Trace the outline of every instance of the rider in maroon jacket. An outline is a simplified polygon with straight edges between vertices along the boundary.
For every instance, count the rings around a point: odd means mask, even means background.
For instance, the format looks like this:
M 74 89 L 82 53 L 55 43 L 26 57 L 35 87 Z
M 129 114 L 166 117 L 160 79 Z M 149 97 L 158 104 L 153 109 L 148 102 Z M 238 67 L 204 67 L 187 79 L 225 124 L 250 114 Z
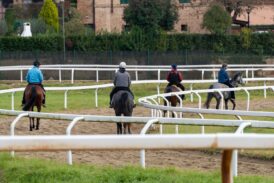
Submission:
M 185 90 L 184 86 L 181 83 L 181 82 L 183 79 L 182 75 L 181 73 L 177 71 L 177 66 L 176 64 L 172 64 L 171 67 L 171 71 L 168 73 L 167 78 L 166 78 L 169 83 L 168 83 L 167 87 L 174 85 L 175 85 L 181 89 L 183 91 Z

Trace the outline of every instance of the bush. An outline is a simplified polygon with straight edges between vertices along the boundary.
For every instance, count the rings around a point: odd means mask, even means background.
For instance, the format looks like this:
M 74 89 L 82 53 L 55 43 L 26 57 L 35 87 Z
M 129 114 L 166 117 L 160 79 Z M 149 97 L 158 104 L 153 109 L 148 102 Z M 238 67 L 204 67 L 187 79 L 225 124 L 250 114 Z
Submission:
M 80 35 L 76 35 L 66 36 L 67 49 L 78 51 L 107 51 L 111 50 L 116 51 L 145 51 L 149 50 L 154 51 L 169 51 L 192 50 L 210 50 L 222 53 L 238 53 L 247 52 L 258 54 L 267 54 L 274 55 L 274 33 L 264 34 L 251 34 L 251 44 L 249 50 L 243 49 L 241 38 L 240 36 L 232 35 L 207 35 L 185 34 L 172 34 L 170 35 L 163 32 L 160 32 L 154 35 L 153 39 L 146 34 L 140 29 L 137 27 L 130 32 L 125 32 L 121 34 L 107 33 L 96 34 L 92 33 L 86 36 Z M 7 51 L 21 50 L 26 50 L 30 51 L 34 50 L 49 51 L 56 50 L 54 51 L 62 50 L 63 41 L 62 35 L 56 35 L 52 35 L 36 36 L 27 39 L 18 37 L 4 37 L 0 38 L 0 50 Z

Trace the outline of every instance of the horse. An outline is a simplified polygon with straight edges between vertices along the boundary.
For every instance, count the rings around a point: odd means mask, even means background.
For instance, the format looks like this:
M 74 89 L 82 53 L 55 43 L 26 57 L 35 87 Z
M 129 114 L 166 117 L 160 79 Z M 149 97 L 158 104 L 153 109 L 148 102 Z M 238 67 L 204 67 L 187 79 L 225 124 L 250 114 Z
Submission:
M 204 105 L 208 109 L 210 105 L 210 103 L 213 97 L 217 100 L 216 109 L 220 109 L 219 108 L 221 97 L 221 95 L 217 92 L 211 92 L 207 94 L 207 99 Z M 230 82 L 233 87 L 237 87 L 240 85 L 244 85 L 244 83 L 242 78 L 242 74 L 243 73 L 239 72 L 235 74 L 230 81 Z M 228 102 L 229 100 L 232 102 L 233 106 L 232 110 L 234 110 L 236 106 L 235 99 L 234 101 L 231 97 L 231 92 L 229 91 L 223 91 L 222 94 L 224 98 L 225 104 L 225 109 L 228 109 Z M 226 85 L 221 83 L 214 83 L 208 88 L 211 89 L 228 88 L 230 88 Z
M 178 97 L 174 95 L 175 96 L 170 96 L 166 97 L 166 98 L 172 107 L 176 107 L 179 102 L 180 104 L 180 99 L 178 99 Z M 181 88 L 180 88 L 175 85 L 170 85 L 172 86 L 167 86 L 164 92 L 165 93 L 178 92 L 182 91 Z M 164 118 L 167 111 L 166 110 L 162 111 L 164 112 L 163 114 Z M 185 96 L 186 95 L 180 95 L 180 96 L 182 99 L 183 100 Z M 164 102 L 164 106 L 167 106 L 167 103 L 165 99 Z M 174 118 L 174 113 L 172 113 L 172 117 Z
M 26 103 L 23 107 L 23 110 L 26 111 L 33 111 L 35 105 L 37 107 L 37 111 L 40 112 L 41 110 L 42 102 L 44 98 L 44 91 L 41 86 L 33 84 L 31 84 L 27 86 L 24 94 L 25 95 L 25 99 Z M 34 122 L 34 117 L 28 119 L 30 120 L 30 131 L 35 128 L 37 130 L 39 130 L 39 126 L 40 118 L 37 118 L 36 121 L 36 126 Z
M 123 116 L 132 116 L 133 108 L 135 107 L 133 99 L 133 97 L 130 92 L 129 92 L 125 90 L 120 90 L 113 95 L 112 101 L 112 105 L 114 109 L 116 117 L 117 116 L 121 116 L 123 113 Z M 118 124 L 117 122 L 117 134 L 125 134 L 128 132 L 130 135 L 131 133 L 131 128 L 130 130 L 131 124 L 129 123 L 123 123 L 119 122 Z M 123 130 L 124 128 L 124 132 Z

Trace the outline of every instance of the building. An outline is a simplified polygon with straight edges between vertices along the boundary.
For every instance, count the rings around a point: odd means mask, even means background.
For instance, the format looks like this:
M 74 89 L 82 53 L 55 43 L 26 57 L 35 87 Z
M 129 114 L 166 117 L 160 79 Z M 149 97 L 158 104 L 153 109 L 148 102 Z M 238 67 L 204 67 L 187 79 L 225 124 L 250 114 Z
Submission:
M 102 31 L 115 32 L 121 32 L 125 26 L 125 22 L 123 20 L 123 12 L 128 2 L 127 0 L 77 0 L 77 7 L 78 11 L 82 14 L 84 23 L 94 28 L 96 32 Z M 189 3 L 189 0 L 176 0 L 178 5 L 179 21 L 175 24 L 174 28 L 176 32 L 181 32 L 202 33 L 206 33 L 207 31 L 201 27 L 202 20 L 204 12 L 206 11 L 208 7 L 207 5 L 203 6 L 197 5 L 200 3 Z
M 77 0 L 77 8 L 83 17 L 83 22 L 87 25 L 94 28 L 96 32 L 104 31 L 111 32 L 121 32 L 125 26 L 125 22 L 123 20 L 123 12 L 128 3 L 128 0 Z M 208 31 L 202 27 L 203 16 L 209 7 L 209 3 L 201 5 L 200 0 L 193 0 L 190 4 L 190 0 L 176 0 L 177 2 L 179 18 L 177 23 L 174 26 L 174 32 L 195 33 L 208 33 Z M 274 5 L 265 5 L 254 8 L 249 14 L 250 20 L 250 25 L 252 26 L 256 25 L 257 26 L 274 25 Z M 247 24 L 248 20 L 248 13 L 242 13 L 235 18 L 240 22 Z

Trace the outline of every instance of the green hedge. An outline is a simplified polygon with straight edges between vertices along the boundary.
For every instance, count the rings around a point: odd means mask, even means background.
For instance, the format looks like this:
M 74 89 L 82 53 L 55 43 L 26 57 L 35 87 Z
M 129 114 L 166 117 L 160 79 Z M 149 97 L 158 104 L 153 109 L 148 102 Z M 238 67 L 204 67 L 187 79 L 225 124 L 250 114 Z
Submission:
M 240 36 L 233 35 L 217 36 L 212 35 L 172 34 L 166 34 L 162 33 L 155 35 L 145 35 L 137 31 L 134 33 L 110 34 L 106 34 L 83 36 L 74 36 L 66 37 L 66 50 L 85 51 L 106 51 L 110 50 L 115 51 L 142 51 L 146 50 L 163 51 L 175 51 L 188 49 L 189 50 L 212 50 L 216 52 L 235 53 L 249 52 L 257 54 L 267 54 L 274 55 L 274 33 L 264 34 L 253 34 L 251 38 L 251 47 L 247 50 L 242 47 L 241 39 Z M 13 37 L 0 37 L 0 51 L 31 51 L 35 50 L 48 51 L 61 51 L 63 47 L 63 39 L 61 35 L 55 35 L 51 36 L 38 36 L 29 38 Z

